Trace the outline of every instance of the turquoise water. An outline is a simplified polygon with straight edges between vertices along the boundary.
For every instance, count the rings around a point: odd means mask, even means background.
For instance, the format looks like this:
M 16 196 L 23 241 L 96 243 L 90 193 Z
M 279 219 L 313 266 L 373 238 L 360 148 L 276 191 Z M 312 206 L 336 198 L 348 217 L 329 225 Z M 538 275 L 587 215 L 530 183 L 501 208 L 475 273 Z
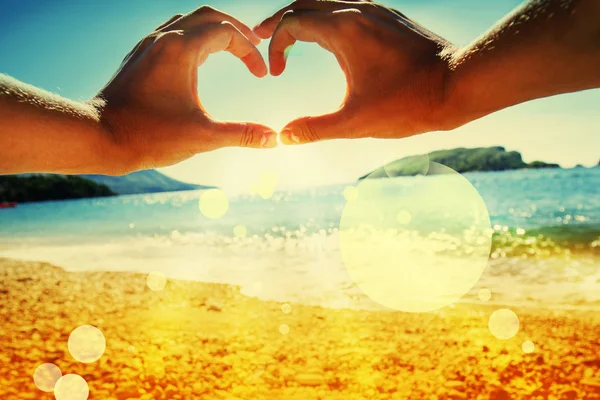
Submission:
M 343 194 L 348 184 L 293 191 L 276 191 L 270 200 L 247 194 L 231 194 L 228 212 L 221 218 L 213 220 L 201 215 L 197 202 L 202 192 L 182 192 L 70 201 L 23 204 L 13 209 L 0 210 L 0 256 L 51 262 L 71 270 L 98 270 L 163 271 L 168 277 L 240 284 L 245 293 L 269 299 L 296 301 L 333 307 L 373 306 L 354 286 L 340 257 L 339 224 L 346 202 Z M 600 307 L 600 168 L 577 168 L 464 174 L 477 190 L 487 207 L 494 234 L 488 265 L 480 279 L 462 301 L 479 301 L 477 291 L 483 287 L 492 289 L 492 301 L 507 303 L 529 303 L 545 307 Z M 387 195 L 401 199 L 416 178 L 397 178 L 392 181 Z M 419 215 L 435 215 L 435 204 L 424 201 L 428 208 L 413 214 L 413 224 L 417 230 Z M 248 234 L 242 238 L 234 237 L 233 230 L 236 225 L 245 225 Z M 444 190 L 460 190 L 452 187 L 440 190 L 439 197 L 444 199 Z

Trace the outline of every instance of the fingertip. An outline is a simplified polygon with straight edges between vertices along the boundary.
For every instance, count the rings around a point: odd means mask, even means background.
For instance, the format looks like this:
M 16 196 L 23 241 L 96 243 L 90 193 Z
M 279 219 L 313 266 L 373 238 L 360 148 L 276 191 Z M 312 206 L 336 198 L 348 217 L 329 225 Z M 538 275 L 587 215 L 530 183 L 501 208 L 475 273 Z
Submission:
M 267 39 L 272 36 L 271 35 L 271 34 L 261 23 L 252 28 L 252 31 L 256 37 L 260 38 L 261 39 Z
M 262 138 L 261 137 L 260 147 L 263 148 L 274 148 L 278 146 L 277 136 L 276 132 L 272 131 L 273 130 L 269 130 L 265 132 L 264 131 Z
M 266 64 L 264 59 L 256 49 L 246 56 L 242 57 L 241 60 L 246 66 L 251 73 L 258 78 L 262 78 L 268 74 L 268 68 Z
M 261 78 L 265 77 L 268 73 L 268 68 L 262 57 L 258 60 L 258 61 L 254 63 L 250 69 L 251 73 L 256 76 L 256 77 Z
M 253 45 L 255 46 L 259 45 L 262 41 L 262 39 L 252 32 L 252 35 L 248 37 L 248 38 Z
M 293 145 L 300 144 L 300 139 L 293 129 L 288 127 L 283 129 L 280 135 L 280 139 L 282 144 L 287 145 Z
M 278 76 L 282 74 L 285 69 L 286 65 L 286 64 L 285 60 L 279 60 L 271 58 L 269 61 L 270 67 L 269 69 L 272 76 Z
M 268 75 L 268 70 L 265 64 L 263 67 L 261 67 L 254 71 L 253 72 L 254 75 L 259 78 L 262 78 Z

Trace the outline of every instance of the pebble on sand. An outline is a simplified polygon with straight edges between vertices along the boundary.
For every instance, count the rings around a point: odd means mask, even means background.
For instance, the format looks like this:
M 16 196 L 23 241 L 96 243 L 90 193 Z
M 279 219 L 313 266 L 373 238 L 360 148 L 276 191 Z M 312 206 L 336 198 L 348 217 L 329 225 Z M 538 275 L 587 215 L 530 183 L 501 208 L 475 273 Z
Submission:
M 324 383 L 324 379 L 322 375 L 318 374 L 310 373 L 302 373 L 304 374 L 300 374 L 296 375 L 296 382 L 304 386 L 319 386 L 323 384 Z

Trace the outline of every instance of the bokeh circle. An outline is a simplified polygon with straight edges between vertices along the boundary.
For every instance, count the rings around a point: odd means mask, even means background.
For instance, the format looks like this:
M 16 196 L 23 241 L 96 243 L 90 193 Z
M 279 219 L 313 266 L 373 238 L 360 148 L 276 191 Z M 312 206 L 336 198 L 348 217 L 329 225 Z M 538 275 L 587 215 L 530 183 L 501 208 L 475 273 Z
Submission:
M 474 286 L 486 267 L 491 246 L 492 229 L 487 208 L 478 192 L 465 177 L 448 167 L 422 158 L 416 158 L 411 166 L 417 172 L 417 176 L 390 178 L 391 169 L 380 169 L 363 179 L 356 187 L 356 194 L 345 206 L 341 216 L 339 234 L 342 260 L 350 276 L 358 288 L 374 301 L 388 308 L 408 312 L 424 312 L 436 310 L 456 302 Z
M 290 329 L 288 325 L 286 324 L 281 324 L 279 328 L 279 332 L 283 335 L 287 335 L 290 331 Z
M 512 338 L 518 333 L 520 324 L 518 316 L 511 309 L 500 309 L 493 312 L 489 318 L 488 325 L 490 331 L 492 335 L 501 340 L 507 340 Z
M 59 367 L 53 364 L 49 363 L 45 363 L 38 366 L 35 371 L 33 377 L 34 383 L 39 390 L 46 392 L 51 392 L 53 391 L 57 381 L 62 377 L 62 373 Z
M 83 377 L 75 374 L 68 374 L 61 377 L 57 382 L 54 389 L 54 395 L 56 400 L 87 400 L 89 396 L 89 388 L 87 383 Z
M 492 294 L 490 290 L 486 288 L 482 288 L 478 293 L 478 296 L 479 298 L 482 302 L 486 302 L 490 300 Z
M 292 308 L 290 304 L 286 303 L 281 306 L 282 313 L 283 312 L 285 314 L 290 314 L 292 310 Z
M 225 215 L 229 208 L 229 200 L 226 194 L 222 191 L 218 189 L 210 189 L 203 192 L 200 197 L 199 202 L 199 208 L 202 214 L 208 218 L 212 219 L 216 219 L 220 218 Z
M 101 358 L 106 348 L 106 339 L 99 329 L 90 325 L 84 325 L 73 330 L 68 339 L 68 348 L 73 358 L 82 363 L 91 363 L 96 361 Z
M 247 234 L 247 228 L 243 225 L 237 225 L 233 228 L 233 232 L 236 237 L 240 238 L 244 238 Z
M 532 340 L 528 340 L 522 343 L 522 348 L 523 352 L 528 354 L 534 352 L 535 350 L 535 345 Z
M 148 288 L 154 291 L 161 291 L 165 288 L 167 281 L 166 275 L 159 271 L 155 271 L 148 274 L 146 281 Z

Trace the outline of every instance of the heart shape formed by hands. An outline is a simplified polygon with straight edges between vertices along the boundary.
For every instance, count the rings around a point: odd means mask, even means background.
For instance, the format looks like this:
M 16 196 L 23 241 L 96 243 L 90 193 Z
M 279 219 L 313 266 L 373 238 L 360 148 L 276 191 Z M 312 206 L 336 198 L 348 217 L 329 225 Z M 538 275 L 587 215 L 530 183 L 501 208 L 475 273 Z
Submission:
M 267 74 L 267 66 L 256 47 L 261 38 L 270 38 L 269 59 L 271 74 L 277 76 L 284 71 L 290 47 L 297 41 L 315 42 L 335 56 L 346 77 L 347 89 L 343 104 L 337 111 L 317 117 L 302 117 L 287 124 L 281 132 L 281 141 L 285 144 L 297 144 L 337 138 L 387 137 L 402 137 L 445 127 L 441 124 L 443 84 L 448 63 L 439 57 L 440 48 L 447 45 L 445 41 L 420 27 L 398 12 L 368 1 L 335 1 L 304 0 L 294 2 L 265 20 L 252 30 L 235 18 L 210 7 L 202 7 L 186 15 L 175 15 L 138 44 L 125 59 L 118 73 L 98 96 L 104 122 L 120 147 L 126 147 L 134 159 L 134 170 L 170 165 L 190 157 L 194 154 L 228 146 L 261 147 L 275 147 L 277 133 L 267 126 L 250 122 L 240 123 L 215 121 L 206 111 L 199 98 L 197 88 L 197 69 L 212 52 L 227 51 L 241 60 L 252 74 L 260 78 Z
M 297 144 L 327 139 L 376 137 L 381 138 L 403 137 L 442 128 L 440 121 L 445 112 L 441 96 L 448 65 L 447 61 L 440 57 L 440 51 L 450 45 L 445 40 L 421 27 L 397 11 L 365 0 L 328 1 L 302 0 L 283 8 L 254 28 L 254 33 L 263 39 L 271 38 L 269 49 L 270 74 L 277 76 L 284 71 L 290 47 L 297 41 L 314 42 L 334 54 L 346 77 L 347 83 L 347 93 L 342 106 L 335 112 L 317 117 L 303 117 L 288 123 L 282 132 L 282 142 L 286 144 Z

